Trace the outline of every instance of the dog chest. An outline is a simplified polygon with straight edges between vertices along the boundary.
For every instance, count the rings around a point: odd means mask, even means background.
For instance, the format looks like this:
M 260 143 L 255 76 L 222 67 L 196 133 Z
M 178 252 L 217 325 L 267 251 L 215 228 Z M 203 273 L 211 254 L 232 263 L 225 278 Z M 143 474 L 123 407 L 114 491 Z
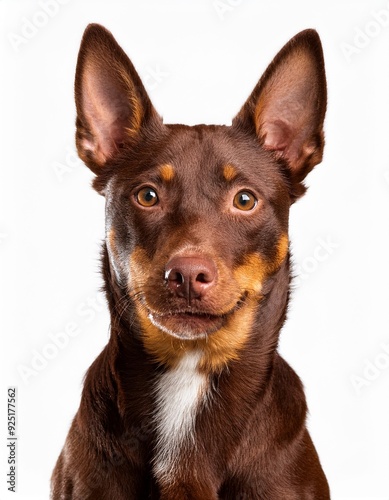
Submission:
M 154 470 L 157 477 L 166 480 L 173 474 L 182 456 L 188 449 L 192 449 L 196 446 L 195 427 L 196 416 L 200 407 L 205 401 L 207 396 L 208 384 L 207 376 L 199 371 L 198 366 L 201 356 L 201 352 L 187 352 L 182 356 L 177 365 L 164 373 L 157 382 L 155 390 L 156 406 L 154 417 L 157 433 L 157 438 L 154 462 Z

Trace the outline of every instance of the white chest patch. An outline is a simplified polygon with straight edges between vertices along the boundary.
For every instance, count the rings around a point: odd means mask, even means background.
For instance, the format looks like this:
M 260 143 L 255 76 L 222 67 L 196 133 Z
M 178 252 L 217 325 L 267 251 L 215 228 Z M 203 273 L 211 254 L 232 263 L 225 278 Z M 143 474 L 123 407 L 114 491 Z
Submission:
M 192 448 L 196 443 L 194 433 L 195 420 L 199 406 L 205 400 L 208 383 L 207 377 L 198 371 L 198 364 L 201 357 L 201 352 L 189 352 L 183 356 L 176 367 L 163 374 L 156 386 L 156 397 L 157 407 L 154 417 L 157 428 L 157 443 L 154 461 L 154 471 L 157 477 L 163 480 L 169 480 L 169 476 L 174 473 L 175 466 L 180 457 L 180 452 L 188 446 Z

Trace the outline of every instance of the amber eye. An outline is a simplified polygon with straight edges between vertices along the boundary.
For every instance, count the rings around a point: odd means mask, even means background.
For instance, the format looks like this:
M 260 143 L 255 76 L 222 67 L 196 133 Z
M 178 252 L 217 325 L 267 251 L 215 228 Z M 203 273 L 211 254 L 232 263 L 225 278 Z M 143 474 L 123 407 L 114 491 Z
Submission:
M 137 201 L 141 206 L 146 207 L 152 207 L 157 204 L 158 200 L 158 197 L 156 192 L 153 188 L 149 187 L 144 187 L 137 193 L 136 197 Z
M 240 191 L 235 195 L 233 203 L 235 208 L 236 208 L 243 211 L 248 211 L 254 209 L 257 204 L 257 200 L 255 196 L 251 193 L 247 191 Z

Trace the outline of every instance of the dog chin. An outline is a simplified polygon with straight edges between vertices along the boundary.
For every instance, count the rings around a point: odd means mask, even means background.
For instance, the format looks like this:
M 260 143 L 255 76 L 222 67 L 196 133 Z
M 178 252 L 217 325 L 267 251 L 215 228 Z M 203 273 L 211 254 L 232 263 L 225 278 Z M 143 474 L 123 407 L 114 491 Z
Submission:
M 150 312 L 148 316 L 153 325 L 163 332 L 182 340 L 194 340 L 203 339 L 222 328 L 226 321 L 226 317 L 222 316 L 210 315 L 181 313 L 164 315 L 160 315 Z

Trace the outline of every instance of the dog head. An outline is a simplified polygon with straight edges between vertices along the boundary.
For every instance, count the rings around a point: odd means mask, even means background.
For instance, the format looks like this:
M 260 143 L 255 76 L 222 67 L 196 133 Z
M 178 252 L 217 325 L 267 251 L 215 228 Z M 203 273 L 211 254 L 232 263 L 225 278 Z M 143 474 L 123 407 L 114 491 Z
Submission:
M 230 126 L 190 126 L 165 124 L 155 110 L 133 65 L 109 32 L 99 25 L 90 25 L 83 36 L 76 73 L 77 146 L 80 157 L 96 175 L 94 187 L 106 197 L 106 242 L 112 274 L 117 284 L 136 307 L 143 343 L 160 361 L 165 362 L 185 346 L 200 346 L 212 350 L 212 366 L 216 367 L 235 357 L 255 328 L 261 328 L 259 313 L 265 297 L 272 293 L 280 297 L 271 307 L 282 311 L 274 313 L 277 325 L 286 307 L 288 284 L 288 219 L 290 205 L 305 192 L 303 181 L 308 172 L 321 161 L 323 148 L 323 123 L 326 105 L 326 89 L 324 63 L 319 37 L 314 30 L 304 31 L 291 40 L 277 55 Z M 278 275 L 285 276 L 281 284 Z

